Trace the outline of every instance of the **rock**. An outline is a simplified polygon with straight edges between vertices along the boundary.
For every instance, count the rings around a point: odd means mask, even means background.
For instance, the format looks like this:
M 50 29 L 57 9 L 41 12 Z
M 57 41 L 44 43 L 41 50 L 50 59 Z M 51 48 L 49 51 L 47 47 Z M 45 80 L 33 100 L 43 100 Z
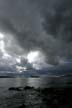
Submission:
M 23 89 L 26 90 L 30 90 L 35 88 L 33 87 L 27 86 Z
M 22 89 L 17 87 L 16 90 L 17 91 L 22 91 Z
M 25 108 L 26 107 L 24 103 L 23 105 L 22 105 L 17 108 Z
M 7 90 L 16 90 L 16 88 L 15 87 L 11 87 Z
M 21 91 L 25 90 L 24 89 L 20 87 L 12 87 L 8 89 L 10 90 Z

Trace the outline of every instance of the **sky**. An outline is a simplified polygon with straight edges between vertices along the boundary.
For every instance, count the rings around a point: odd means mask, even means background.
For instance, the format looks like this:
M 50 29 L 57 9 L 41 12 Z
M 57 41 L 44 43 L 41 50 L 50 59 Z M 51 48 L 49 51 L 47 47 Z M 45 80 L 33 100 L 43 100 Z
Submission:
M 26 70 L 27 68 L 38 69 L 49 67 L 52 67 L 58 65 L 67 63 L 72 62 L 72 1 L 70 0 L 0 0 L 0 67 L 10 65 L 10 67 L 14 65 L 15 65 L 17 70 L 20 71 L 22 70 L 20 69 Z

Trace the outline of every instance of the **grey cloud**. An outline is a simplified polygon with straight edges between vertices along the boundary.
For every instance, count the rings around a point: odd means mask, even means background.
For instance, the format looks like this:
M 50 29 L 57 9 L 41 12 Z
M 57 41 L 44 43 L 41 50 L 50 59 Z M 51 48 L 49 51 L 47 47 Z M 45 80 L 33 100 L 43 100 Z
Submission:
M 53 14 L 52 12 L 47 13 L 45 16 L 45 21 L 43 25 L 44 25 L 44 29 L 48 32 L 47 33 L 51 34 L 56 38 L 58 38 L 67 42 L 71 42 L 72 40 L 72 1 L 70 0 L 65 0 L 61 1 L 61 3 L 57 5 L 56 3 Z
M 0 0 L 0 22 L 3 22 L 6 26 L 3 26 L 3 28 L 1 23 L 0 24 L 0 30 L 2 27 L 4 31 L 14 33 L 14 34 L 13 38 L 17 40 L 19 42 L 7 49 L 10 53 L 12 49 L 13 52 L 19 52 L 24 53 L 25 48 L 28 51 L 33 49 L 34 50 L 38 49 L 42 50 L 45 54 L 47 58 L 47 62 L 53 64 L 58 64 L 57 57 L 58 56 L 64 56 L 67 58 L 72 58 L 71 44 L 72 40 L 72 35 L 71 37 L 72 31 L 71 32 L 72 24 L 71 17 L 72 11 L 70 3 L 71 4 L 70 2 L 67 3 L 68 0 Z M 19 49 L 21 50 L 18 50 Z
M 59 1 L 55 0 L 37 0 L 39 1 L 34 0 L 34 4 L 35 2 L 37 6 L 40 11 L 41 17 L 43 18 L 42 22 L 43 30 L 46 31 L 47 35 L 45 36 L 48 37 L 48 39 L 49 39 L 50 36 L 51 42 L 50 40 L 47 40 L 45 40 L 46 43 L 44 44 L 48 47 L 44 47 L 46 48 L 48 53 L 47 54 L 50 59 L 50 63 L 52 60 L 52 63 L 54 59 L 54 61 L 56 60 L 57 62 L 57 56 L 66 57 L 67 59 L 71 59 L 72 57 L 72 47 L 71 49 L 72 43 L 72 1 L 70 0 L 57 0 Z M 48 45 L 49 41 L 50 41 L 50 45 L 49 43 Z

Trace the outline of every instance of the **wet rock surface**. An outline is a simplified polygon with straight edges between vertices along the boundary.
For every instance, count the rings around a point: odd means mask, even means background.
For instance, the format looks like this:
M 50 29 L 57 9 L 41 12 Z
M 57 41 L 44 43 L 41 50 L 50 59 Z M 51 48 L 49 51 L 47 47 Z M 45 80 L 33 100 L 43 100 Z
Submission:
M 25 104 L 22 104 L 22 105 L 17 108 L 25 108 L 26 107 Z
M 0 97 L 0 108 L 72 108 L 72 88 L 63 87 L 61 88 L 62 87 L 58 88 L 45 88 L 41 89 L 43 88 L 38 88 L 36 89 L 32 87 L 27 86 L 25 87 L 14 87 L 8 88 L 9 93 L 10 94 L 4 97 Z

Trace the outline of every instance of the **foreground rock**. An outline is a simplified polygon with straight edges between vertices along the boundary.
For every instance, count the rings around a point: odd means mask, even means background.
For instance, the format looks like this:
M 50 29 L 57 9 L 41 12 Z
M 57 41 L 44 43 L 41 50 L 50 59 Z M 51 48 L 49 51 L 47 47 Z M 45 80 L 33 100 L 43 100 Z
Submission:
M 11 90 L 19 91 L 23 91 L 24 89 L 20 87 L 12 87 L 7 90 L 13 91 Z
M 25 104 L 22 105 L 17 108 L 26 108 Z
M 13 87 L 9 88 L 9 97 L 8 94 L 6 99 L 2 99 L 1 97 L 0 101 L 0 108 L 72 108 L 72 88 L 63 87 L 61 88 L 46 88 L 42 89 L 40 88 L 36 89 L 32 87 L 27 86 L 25 87 Z M 14 93 L 11 97 L 10 94 L 11 94 Z M 19 91 L 17 92 L 12 92 L 14 91 Z
M 31 90 L 35 88 L 33 87 L 27 86 L 23 89 L 26 90 Z
M 12 91 L 20 91 L 27 90 L 31 90 L 35 88 L 33 87 L 27 86 L 25 87 L 11 87 L 7 90 Z

